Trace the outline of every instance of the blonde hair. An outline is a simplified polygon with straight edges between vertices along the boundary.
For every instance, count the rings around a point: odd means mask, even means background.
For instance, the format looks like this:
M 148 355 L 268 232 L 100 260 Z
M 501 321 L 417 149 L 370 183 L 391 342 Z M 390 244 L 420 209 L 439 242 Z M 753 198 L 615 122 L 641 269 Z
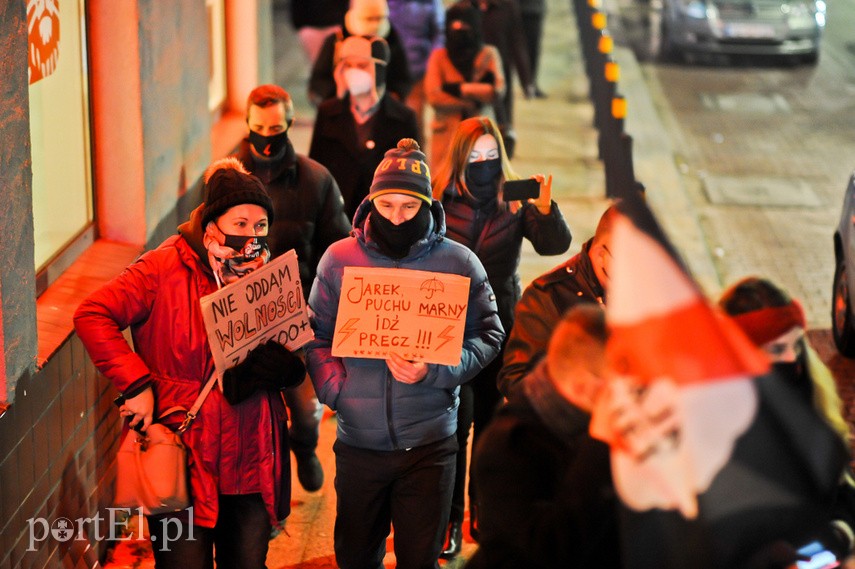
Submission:
M 812 380 L 813 390 L 813 399 L 814 407 L 832 428 L 843 440 L 848 446 L 851 438 L 850 427 L 842 413 L 843 406 L 832 373 L 812 347 L 805 340 L 806 356 L 808 372 Z
M 465 174 L 471 152 L 478 138 L 488 134 L 493 136 L 498 143 L 500 158 L 502 166 L 502 180 L 516 180 L 521 178 L 513 169 L 507 156 L 501 132 L 493 120 L 485 116 L 464 119 L 458 126 L 454 134 L 449 151 L 436 169 L 432 182 L 434 199 L 441 200 L 442 195 L 453 182 L 461 195 L 471 198 L 472 196 L 465 182 Z M 498 191 L 501 202 L 501 183 Z

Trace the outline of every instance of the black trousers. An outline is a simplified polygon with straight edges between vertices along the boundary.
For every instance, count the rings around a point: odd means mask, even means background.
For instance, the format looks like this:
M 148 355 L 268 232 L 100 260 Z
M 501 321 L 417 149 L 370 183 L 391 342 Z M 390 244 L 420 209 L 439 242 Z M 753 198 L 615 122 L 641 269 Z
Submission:
M 543 24 L 545 15 L 544 13 L 522 13 L 522 19 L 523 29 L 526 40 L 526 50 L 528 54 L 531 70 L 531 75 L 533 84 L 537 85 L 538 72 L 542 41 Z
M 216 569 L 261 569 L 266 567 L 266 558 L 272 528 L 267 510 L 260 494 L 220 495 L 218 520 L 215 528 L 206 528 L 190 524 L 189 510 L 171 514 L 147 516 L 156 569 L 214 569 L 214 547 L 216 547 Z
M 471 426 L 473 431 L 472 442 L 473 450 L 481 434 L 492 418 L 502 400 L 502 396 L 497 387 L 497 377 L 503 362 L 503 349 L 496 358 L 469 382 L 461 386 L 458 415 L 457 440 L 459 449 L 456 458 L 456 470 L 449 522 L 462 522 L 464 518 L 467 468 L 467 441 Z M 477 502 L 477 491 L 470 477 L 468 493 L 470 501 L 470 516 L 474 513 Z
M 394 525 L 394 548 L 398 569 L 432 569 L 438 567 L 438 557 L 442 547 L 455 466 L 456 438 L 452 436 L 437 442 L 407 450 L 383 452 L 357 448 L 336 440 L 333 447 L 336 457 L 335 487 L 337 494 L 337 512 L 334 535 L 334 543 L 337 564 L 343 569 L 382 569 L 390 527 Z

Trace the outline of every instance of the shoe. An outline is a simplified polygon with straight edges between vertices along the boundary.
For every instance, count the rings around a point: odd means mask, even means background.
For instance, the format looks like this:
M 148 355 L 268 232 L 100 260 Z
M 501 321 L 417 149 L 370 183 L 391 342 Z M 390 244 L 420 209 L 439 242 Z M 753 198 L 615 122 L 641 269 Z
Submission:
M 480 534 L 478 522 L 476 517 L 470 517 L 470 536 L 475 542 L 479 542 Z M 470 509 L 470 516 L 474 510 Z
M 297 477 L 302 487 L 309 492 L 314 492 L 318 490 L 322 487 L 324 480 L 324 474 L 319 460 L 316 454 L 313 452 L 309 454 L 296 457 L 297 463 Z
M 538 87 L 535 87 L 534 93 L 534 97 L 539 99 L 543 99 L 548 98 L 548 95 L 544 92 Z
M 462 545 L 462 522 L 451 522 L 449 525 L 447 539 L 445 547 L 439 557 L 442 559 L 452 559 L 460 553 Z

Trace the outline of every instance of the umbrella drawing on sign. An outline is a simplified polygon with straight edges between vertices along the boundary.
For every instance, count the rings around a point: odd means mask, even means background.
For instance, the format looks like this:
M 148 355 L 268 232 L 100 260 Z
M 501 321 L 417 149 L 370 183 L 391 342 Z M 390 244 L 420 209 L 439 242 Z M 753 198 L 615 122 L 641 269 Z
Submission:
M 444 292 L 444 287 L 441 281 L 434 277 L 434 278 L 426 280 L 420 285 L 420 290 L 428 292 L 425 297 L 428 300 L 432 299 L 434 293 L 439 292 Z
M 845 464 L 845 450 L 833 431 L 782 381 L 768 373 L 768 360 L 732 322 L 712 306 L 695 283 L 642 199 L 627 198 L 620 205 L 609 248 L 613 256 L 607 313 L 610 335 L 607 350 L 611 372 L 608 385 L 592 412 L 591 435 L 610 444 L 614 484 L 623 507 L 623 556 L 626 568 L 743 567 L 748 559 L 779 539 L 796 545 L 821 523 L 827 501 Z

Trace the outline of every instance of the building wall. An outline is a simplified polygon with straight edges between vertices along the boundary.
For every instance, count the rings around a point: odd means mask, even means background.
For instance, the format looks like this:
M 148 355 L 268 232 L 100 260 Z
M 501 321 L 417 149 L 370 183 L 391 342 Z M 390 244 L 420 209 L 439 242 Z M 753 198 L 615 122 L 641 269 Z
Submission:
M 115 456 L 122 427 L 113 404 L 117 392 L 95 369 L 78 338 L 69 330 L 68 339 L 38 368 L 35 363 L 38 344 L 33 253 L 33 233 L 28 111 L 26 2 L 0 2 L 0 146 L 0 186 L 5 190 L 0 225 L 7 229 L 0 252 L 0 342 L 4 355 L 0 368 L 0 568 L 93 567 L 111 545 L 105 538 L 107 510 L 112 500 Z M 110 60 L 103 51 L 92 54 L 94 171 L 99 234 L 124 242 L 155 246 L 176 227 L 201 200 L 201 174 L 212 158 L 212 120 L 207 107 L 207 21 L 204 0 L 188 2 L 89 0 L 90 15 L 96 9 L 106 22 L 93 32 L 91 49 L 110 50 L 138 44 L 138 51 Z M 231 10 L 253 10 L 258 16 L 256 34 L 240 39 L 270 53 L 258 53 L 253 62 L 256 73 L 245 75 L 243 90 L 272 76 L 271 0 L 226 0 Z M 63 518 L 73 526 L 72 539 L 64 541 L 45 530 L 58 530 Z M 129 159 L 140 160 L 139 168 L 126 168 L 127 146 L 133 149 Z M 133 71 L 131 81 L 114 81 L 129 68 Z M 98 537 L 94 519 L 101 515 Z M 124 234 L 122 226 L 139 225 Z M 237 145 L 239 137 L 220 146 Z M 13 403 L 3 415 L 3 402 Z M 135 179 L 123 179 L 131 171 Z
M 164 2 L 160 0 L 139 0 L 139 32 L 141 101 L 142 106 L 143 147 L 146 204 L 145 213 L 150 234 L 164 216 L 175 207 L 176 200 L 186 193 L 188 183 L 198 178 L 211 160 L 209 134 L 211 130 L 211 116 L 208 110 L 208 54 L 209 48 L 207 15 L 204 2 Z
M 6 229 L 3 233 L 4 242 L 0 249 L 0 353 L 4 354 L 0 361 L 0 402 L 14 400 L 15 379 L 32 367 L 36 355 L 35 300 L 34 296 L 35 284 L 32 200 L 32 180 L 30 150 L 27 62 L 26 2 L 0 2 L 0 55 L 0 91 L 0 186 L 3 190 L 3 202 L 0 208 L 0 226 Z M 4 382 L 3 377 L 11 379 Z
M 55 530 L 63 517 L 79 528 L 77 520 L 92 518 L 99 513 L 106 520 L 115 473 L 112 467 L 122 426 L 112 403 L 117 394 L 110 384 L 98 375 L 79 340 L 74 335 L 38 373 L 24 375 L 19 381 L 16 401 L 0 421 L 0 558 L 0 569 L 24 567 L 91 567 L 109 545 L 107 540 L 94 540 L 95 522 L 84 522 L 84 533 L 62 542 L 46 533 L 46 529 Z M 100 523 L 101 534 L 106 535 L 106 523 Z

